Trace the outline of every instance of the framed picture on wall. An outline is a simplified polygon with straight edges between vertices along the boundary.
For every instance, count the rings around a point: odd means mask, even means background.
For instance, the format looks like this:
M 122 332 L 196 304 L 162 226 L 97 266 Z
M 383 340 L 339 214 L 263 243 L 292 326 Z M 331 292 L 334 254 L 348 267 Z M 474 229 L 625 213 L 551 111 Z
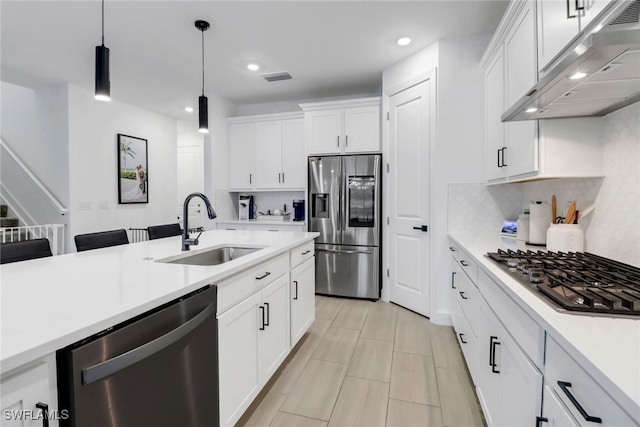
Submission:
M 148 163 L 147 140 L 140 138 L 122 134 L 117 134 L 118 166 L 118 204 L 144 203 L 148 203 Z

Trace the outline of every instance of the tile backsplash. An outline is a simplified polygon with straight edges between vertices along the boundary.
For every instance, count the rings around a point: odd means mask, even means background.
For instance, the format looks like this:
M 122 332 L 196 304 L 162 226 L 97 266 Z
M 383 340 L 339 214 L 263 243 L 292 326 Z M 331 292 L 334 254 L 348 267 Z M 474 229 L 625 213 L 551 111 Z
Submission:
M 550 200 L 552 194 L 556 194 L 559 212 L 569 200 L 576 200 L 578 209 L 584 209 L 594 202 L 595 210 L 581 222 L 585 236 L 585 250 L 603 256 L 640 267 L 640 102 L 606 116 L 604 139 L 604 154 L 605 178 L 554 179 L 490 186 L 482 184 L 449 184 L 448 217 L 449 231 L 458 232 L 498 231 L 503 220 L 517 218 L 531 200 Z

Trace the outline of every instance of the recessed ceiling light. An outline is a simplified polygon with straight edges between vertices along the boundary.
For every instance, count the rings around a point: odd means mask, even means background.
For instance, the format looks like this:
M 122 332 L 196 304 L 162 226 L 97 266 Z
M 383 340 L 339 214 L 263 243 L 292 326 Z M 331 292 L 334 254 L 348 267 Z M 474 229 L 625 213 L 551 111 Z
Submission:
M 568 78 L 574 80 L 584 78 L 587 74 L 582 72 L 577 72 L 575 73 Z
M 258 71 L 260 69 L 259 65 L 251 63 L 247 65 L 247 69 L 251 71 Z
M 194 110 L 194 108 L 192 107 L 185 107 L 185 111 L 189 113 L 192 113 Z
M 411 42 L 411 38 L 407 37 L 401 37 L 396 40 L 398 45 L 403 46 L 409 45 Z
M 531 107 L 524 110 L 528 113 L 533 113 L 539 110 L 535 107 Z

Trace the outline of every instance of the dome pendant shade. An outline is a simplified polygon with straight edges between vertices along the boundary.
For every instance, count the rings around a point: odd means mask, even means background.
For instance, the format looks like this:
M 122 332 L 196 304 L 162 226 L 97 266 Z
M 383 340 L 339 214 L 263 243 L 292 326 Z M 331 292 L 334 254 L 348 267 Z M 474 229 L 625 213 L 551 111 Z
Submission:
M 199 98 L 199 132 L 204 133 L 209 133 L 208 124 L 208 100 L 206 96 L 202 95 Z
M 109 66 L 109 49 L 103 45 L 99 46 L 96 46 L 95 61 L 95 99 L 103 101 L 110 101 L 110 89 Z

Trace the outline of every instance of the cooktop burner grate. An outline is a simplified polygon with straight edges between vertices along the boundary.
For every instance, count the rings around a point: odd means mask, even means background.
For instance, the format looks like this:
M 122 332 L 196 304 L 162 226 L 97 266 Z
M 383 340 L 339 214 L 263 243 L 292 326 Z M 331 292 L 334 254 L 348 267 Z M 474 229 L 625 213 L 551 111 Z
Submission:
M 640 316 L 640 269 L 623 263 L 588 253 L 573 253 L 512 250 L 505 251 L 500 249 L 496 252 L 487 253 L 488 257 L 497 262 L 506 270 L 513 274 L 520 283 L 541 294 L 558 309 L 588 314 L 600 314 Z

